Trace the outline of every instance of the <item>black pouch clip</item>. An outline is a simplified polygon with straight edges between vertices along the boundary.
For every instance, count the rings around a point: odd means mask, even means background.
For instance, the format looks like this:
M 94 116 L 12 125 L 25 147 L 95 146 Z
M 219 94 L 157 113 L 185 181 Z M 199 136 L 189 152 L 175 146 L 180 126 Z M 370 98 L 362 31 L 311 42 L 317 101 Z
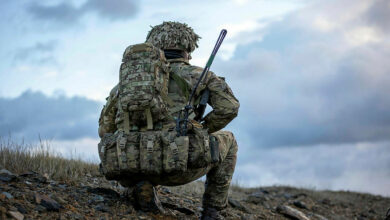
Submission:
M 219 150 L 219 146 L 218 139 L 214 136 L 210 136 L 210 150 L 212 163 L 218 163 L 219 161 L 219 154 L 220 154 Z

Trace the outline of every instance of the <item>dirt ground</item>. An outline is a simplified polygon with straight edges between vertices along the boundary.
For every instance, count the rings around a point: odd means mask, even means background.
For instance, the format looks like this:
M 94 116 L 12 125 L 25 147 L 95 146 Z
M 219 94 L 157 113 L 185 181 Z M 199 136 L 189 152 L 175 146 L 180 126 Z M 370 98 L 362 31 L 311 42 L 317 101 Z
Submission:
M 204 188 L 203 182 L 199 181 L 178 187 L 165 187 L 161 186 L 157 188 L 159 197 L 165 210 L 164 214 L 145 213 L 134 208 L 130 199 L 124 195 L 124 188 L 114 181 L 109 182 L 102 177 L 89 175 L 82 178 L 77 182 L 59 181 L 52 180 L 40 174 L 33 172 L 15 174 L 3 169 L 0 173 L 0 219 L 198 219 L 201 211 L 201 199 Z M 324 220 L 355 219 L 359 220 L 370 219 L 385 219 L 386 213 L 390 206 L 390 198 L 361 193 L 337 191 L 319 191 L 289 187 L 279 187 L 244 188 L 233 186 L 230 193 L 228 207 L 223 213 L 226 219 L 314 219 Z

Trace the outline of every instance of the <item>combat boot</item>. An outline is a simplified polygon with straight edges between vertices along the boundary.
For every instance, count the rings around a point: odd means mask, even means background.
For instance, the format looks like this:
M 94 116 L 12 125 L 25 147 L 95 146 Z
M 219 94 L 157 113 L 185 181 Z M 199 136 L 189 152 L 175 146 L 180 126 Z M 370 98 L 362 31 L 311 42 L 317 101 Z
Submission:
M 202 212 L 202 214 L 200 220 L 222 220 L 226 219 L 220 214 L 220 211 L 215 208 L 211 207 L 205 207 Z
M 163 208 L 159 199 L 158 199 L 156 191 L 154 187 L 150 182 L 146 181 L 142 181 L 142 182 L 137 183 L 133 189 L 133 194 L 135 201 L 135 206 L 136 208 L 146 212 L 161 213 L 165 213 L 165 212 Z

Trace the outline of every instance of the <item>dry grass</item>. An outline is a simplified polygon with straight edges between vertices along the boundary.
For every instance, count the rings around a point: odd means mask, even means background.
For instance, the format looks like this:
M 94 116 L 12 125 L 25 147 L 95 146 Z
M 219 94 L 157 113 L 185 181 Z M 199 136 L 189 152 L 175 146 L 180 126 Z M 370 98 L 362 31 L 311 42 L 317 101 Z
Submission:
M 85 162 L 78 158 L 66 159 L 60 154 L 51 149 L 49 143 L 41 141 L 38 145 L 27 144 L 23 142 L 19 143 L 14 142 L 9 138 L 6 140 L 0 138 L 0 168 L 4 168 L 12 172 L 19 174 L 28 171 L 34 171 L 44 175 L 48 175 L 51 179 L 60 180 L 68 180 L 75 181 L 86 174 L 97 175 L 98 173 L 98 168 L 97 164 Z

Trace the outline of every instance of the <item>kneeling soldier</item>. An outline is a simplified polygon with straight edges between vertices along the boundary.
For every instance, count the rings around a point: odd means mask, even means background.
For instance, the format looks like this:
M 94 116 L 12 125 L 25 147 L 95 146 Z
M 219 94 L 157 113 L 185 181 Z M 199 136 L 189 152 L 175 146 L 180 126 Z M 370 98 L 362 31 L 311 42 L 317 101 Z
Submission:
M 238 115 L 239 103 L 223 78 L 209 72 L 199 86 L 192 102 L 193 106 L 199 106 L 200 102 L 206 98 L 206 102 L 212 107 L 212 111 L 202 118 L 204 109 L 195 109 L 189 117 L 188 134 L 184 137 L 178 137 L 176 129 L 176 120 L 179 113 L 187 103 L 192 89 L 201 75 L 203 68 L 190 65 L 191 53 L 196 49 L 199 36 L 194 33 L 193 29 L 184 24 L 176 22 L 165 22 L 152 28 L 148 35 L 145 43 L 131 46 L 126 49 L 121 67 L 119 84 L 113 88 L 102 111 L 99 121 L 99 135 L 102 139 L 99 145 L 99 154 L 102 161 L 101 169 L 106 178 L 118 180 L 125 187 L 133 188 L 135 198 L 138 205 L 142 210 L 149 211 L 162 210 L 154 189 L 155 185 L 175 186 L 188 183 L 206 175 L 205 192 L 203 196 L 203 206 L 202 219 L 223 219 L 219 212 L 227 206 L 228 191 L 236 163 L 237 143 L 231 131 L 220 131 Z

